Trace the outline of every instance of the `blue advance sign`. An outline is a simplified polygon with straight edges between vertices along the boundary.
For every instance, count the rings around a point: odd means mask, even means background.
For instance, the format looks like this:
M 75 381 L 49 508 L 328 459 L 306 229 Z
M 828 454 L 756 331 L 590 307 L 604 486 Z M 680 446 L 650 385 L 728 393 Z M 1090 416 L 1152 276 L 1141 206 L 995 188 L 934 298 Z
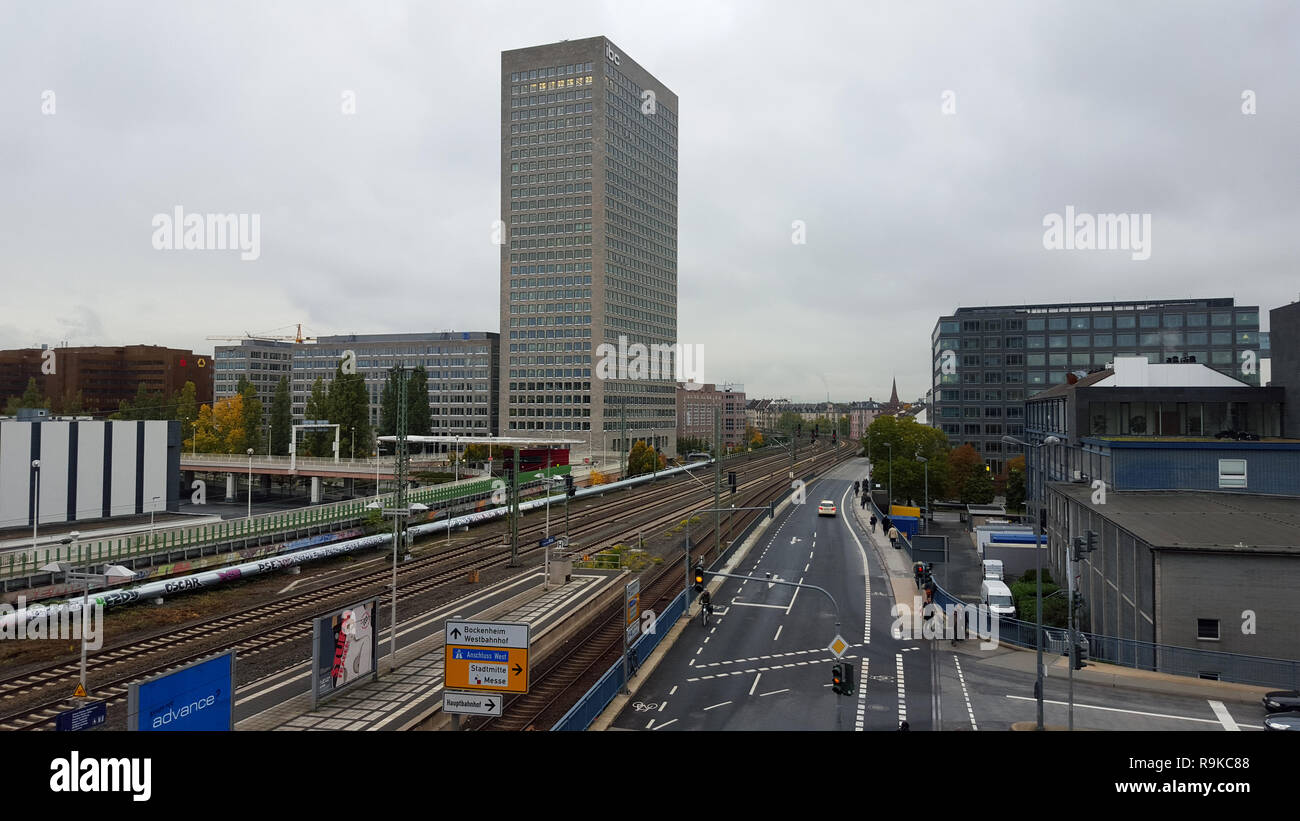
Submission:
M 128 726 L 130 730 L 149 731 L 228 731 L 233 729 L 233 707 L 234 655 L 232 651 L 147 681 L 130 685 L 128 712 Z

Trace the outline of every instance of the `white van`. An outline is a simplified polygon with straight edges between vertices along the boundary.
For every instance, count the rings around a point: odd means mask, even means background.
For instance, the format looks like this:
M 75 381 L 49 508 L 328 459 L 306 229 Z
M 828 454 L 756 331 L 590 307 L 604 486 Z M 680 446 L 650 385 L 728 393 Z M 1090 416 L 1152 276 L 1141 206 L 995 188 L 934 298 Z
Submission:
M 1000 617 L 1006 617 L 1015 618 L 1016 610 L 1010 589 L 1003 581 L 987 579 L 981 584 L 981 602 L 987 605 L 992 613 Z
M 983 560 L 982 564 L 983 568 L 983 580 L 990 580 L 1003 581 L 1003 564 L 1001 560 Z

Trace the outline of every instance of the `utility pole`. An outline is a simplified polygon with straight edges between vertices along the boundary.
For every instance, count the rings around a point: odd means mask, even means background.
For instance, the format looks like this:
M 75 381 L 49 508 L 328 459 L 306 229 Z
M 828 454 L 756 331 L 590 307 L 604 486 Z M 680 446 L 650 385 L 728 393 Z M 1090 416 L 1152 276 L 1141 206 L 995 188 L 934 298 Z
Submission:
M 519 529 L 518 522 L 520 513 L 519 504 L 519 492 L 518 473 L 521 449 L 517 446 L 512 453 L 511 466 L 511 512 L 510 516 L 511 522 L 510 534 L 511 542 L 511 558 L 510 567 L 519 567 L 518 552 L 518 545 Z
M 630 450 L 627 438 L 626 399 L 623 399 L 620 403 L 620 479 L 626 479 L 628 467 L 627 456 Z
M 409 450 L 407 438 L 408 424 L 407 406 L 408 402 L 408 384 L 405 366 L 398 366 L 397 371 L 399 380 L 398 403 L 395 436 L 396 434 L 395 477 L 397 488 L 394 508 L 407 508 L 407 476 L 409 465 Z M 401 534 L 405 542 L 405 532 Z M 409 549 L 405 557 L 409 559 Z M 402 548 L 407 549 L 404 543 Z
M 715 543 L 720 556 L 722 548 L 720 518 L 721 518 L 720 508 L 722 465 L 722 458 L 723 450 L 721 440 L 721 406 L 716 406 L 714 410 L 714 446 L 717 456 L 715 460 L 714 504 L 715 514 Z

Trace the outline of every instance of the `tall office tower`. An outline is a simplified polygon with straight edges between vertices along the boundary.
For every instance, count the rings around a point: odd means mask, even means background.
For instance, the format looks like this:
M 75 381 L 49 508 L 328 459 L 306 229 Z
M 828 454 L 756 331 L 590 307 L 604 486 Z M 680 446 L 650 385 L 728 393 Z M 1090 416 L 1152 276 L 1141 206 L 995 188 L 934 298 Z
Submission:
M 677 342 L 677 96 L 603 36 L 502 52 L 501 220 L 506 228 L 501 255 L 501 350 L 499 431 L 502 435 L 588 440 L 592 450 L 610 459 L 640 438 L 671 455 L 675 450 L 676 388 L 673 356 L 663 357 L 644 373 L 633 367 L 601 368 L 602 343 L 618 349 L 621 340 L 636 362 L 635 345 L 674 346 Z
M 1206 364 L 1247 384 L 1260 385 L 1258 365 L 1260 350 L 1258 306 L 1238 306 L 1232 298 L 1213 298 L 958 308 L 952 315 L 940 317 L 932 332 L 933 390 L 928 424 L 943 429 L 953 447 L 969 442 L 998 473 L 1021 448 L 1001 443 L 1002 435 L 1025 437 L 1025 400 L 1035 394 L 1068 382 L 1070 375 L 1104 367 L 1118 356 L 1145 355 L 1150 362 L 1191 361 Z

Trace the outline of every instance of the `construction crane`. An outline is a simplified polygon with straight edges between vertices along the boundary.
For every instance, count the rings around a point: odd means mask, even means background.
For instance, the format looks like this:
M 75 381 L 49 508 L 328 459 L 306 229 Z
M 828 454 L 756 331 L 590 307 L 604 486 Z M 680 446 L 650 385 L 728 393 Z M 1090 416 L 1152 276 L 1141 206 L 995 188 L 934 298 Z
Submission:
M 243 336 L 207 336 L 207 340 L 241 341 L 245 340 L 264 341 L 286 341 L 300 343 L 307 341 L 316 341 L 317 337 L 303 335 L 301 322 L 296 324 L 297 334 L 295 335 L 252 334 L 246 331 Z M 282 326 L 286 328 L 294 326 Z

